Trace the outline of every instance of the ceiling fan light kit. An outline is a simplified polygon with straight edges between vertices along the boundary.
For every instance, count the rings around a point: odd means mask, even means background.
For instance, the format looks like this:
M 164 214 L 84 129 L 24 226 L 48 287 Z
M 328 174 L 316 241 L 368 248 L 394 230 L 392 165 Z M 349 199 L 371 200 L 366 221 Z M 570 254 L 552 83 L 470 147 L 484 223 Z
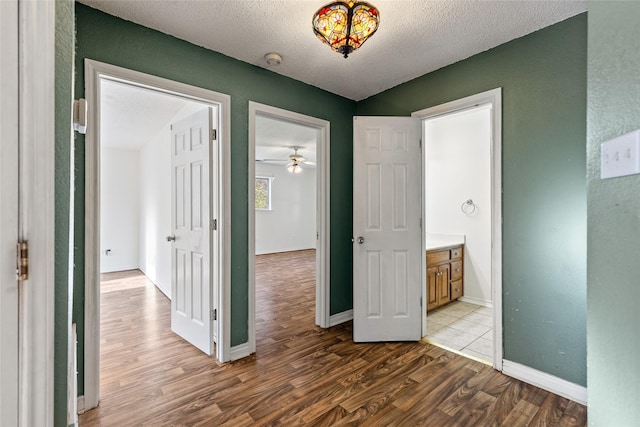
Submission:
M 302 171 L 302 169 L 300 165 L 298 164 L 296 160 L 292 161 L 287 167 L 287 170 L 291 173 L 301 173 Z
M 298 150 L 302 148 L 297 146 L 293 146 L 289 148 L 295 151 L 289 155 L 287 159 L 256 159 L 256 161 L 261 163 L 268 162 L 289 162 L 286 167 L 290 173 L 301 173 L 303 169 L 301 165 L 304 164 L 311 166 L 315 166 L 317 164 L 315 162 L 307 160 L 304 156 L 298 153 Z
M 313 31 L 320 40 L 328 45 L 335 51 L 341 54 L 346 58 L 376 32 L 380 21 L 380 16 L 377 8 L 366 2 L 354 1 L 337 1 L 320 8 L 314 15 L 312 21 Z

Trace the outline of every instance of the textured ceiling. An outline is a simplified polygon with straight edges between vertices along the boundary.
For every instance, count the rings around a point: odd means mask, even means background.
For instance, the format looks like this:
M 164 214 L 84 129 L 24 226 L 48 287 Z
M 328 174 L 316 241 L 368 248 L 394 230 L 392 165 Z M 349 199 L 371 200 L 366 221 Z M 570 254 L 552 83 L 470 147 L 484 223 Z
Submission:
M 380 28 L 361 48 L 346 59 L 321 43 L 311 31 L 312 14 L 330 0 L 211 0 L 207 1 L 169 0 L 80 0 L 80 2 L 108 13 L 160 31 L 251 64 L 266 68 L 342 96 L 358 101 L 404 82 L 494 47 L 585 11 L 586 0 L 529 1 L 513 0 L 498 1 L 468 0 L 369 0 L 379 9 L 381 18 Z M 267 66 L 263 56 L 269 52 L 279 52 L 284 59 L 280 66 Z

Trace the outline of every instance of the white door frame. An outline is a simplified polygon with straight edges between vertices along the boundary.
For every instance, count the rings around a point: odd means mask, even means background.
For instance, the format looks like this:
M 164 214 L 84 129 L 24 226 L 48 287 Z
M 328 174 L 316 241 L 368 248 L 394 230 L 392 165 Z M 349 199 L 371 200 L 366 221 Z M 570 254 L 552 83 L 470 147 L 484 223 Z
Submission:
M 0 137 L 2 142 L 0 146 L 0 218 L 2 225 L 0 229 L 0 287 L 0 359 L 0 420 L 8 425 L 18 425 L 19 399 L 19 320 L 19 283 L 16 277 L 16 245 L 18 241 L 19 223 L 18 217 L 19 189 L 19 95 L 18 0 L 0 2 L 0 26 L 2 33 L 0 40 L 0 93 Z
M 479 106 L 485 104 L 491 104 L 491 173 L 492 235 L 491 276 L 494 318 L 494 353 L 493 368 L 502 371 L 503 357 L 502 312 L 502 182 L 501 173 L 502 163 L 501 159 L 502 115 L 501 103 L 502 99 L 502 87 L 491 90 L 412 113 L 412 117 L 424 120 Z M 422 143 L 422 153 L 423 171 L 422 176 L 423 218 L 425 218 L 424 206 L 425 188 L 425 151 L 426 143 Z M 426 335 L 426 310 L 423 310 L 423 336 Z M 426 283 L 426 265 L 422 263 L 422 283 Z M 426 287 L 424 285 L 422 301 L 426 301 Z M 426 250 L 425 241 L 423 237 L 423 254 Z M 423 134 L 422 140 L 426 141 Z
M 15 208 L 13 222 L 3 223 L 3 227 L 17 225 L 12 232 L 19 240 L 29 240 L 29 279 L 19 284 L 18 329 L 18 345 L 13 362 L 17 361 L 18 395 L 12 399 L 12 414 L 6 413 L 8 422 L 17 415 L 17 426 L 52 425 L 54 415 L 54 296 L 55 292 L 54 261 L 55 252 L 54 241 L 55 208 L 54 204 L 55 126 L 55 4 L 51 2 L 13 1 L 2 5 L 2 59 L 3 93 L 1 102 L 2 114 L 2 136 L 12 138 L 7 144 L 15 143 L 14 152 L 20 158 L 13 158 L 14 164 L 18 160 L 19 178 L 12 183 L 19 201 Z M 14 86 L 6 94 L 4 83 Z M 15 246 L 8 251 L 15 257 Z M 15 262 L 11 270 L 15 281 Z
M 217 105 L 220 113 L 218 136 L 220 141 L 218 158 L 220 163 L 218 176 L 219 190 L 219 213 L 210 213 L 218 219 L 219 248 L 211 248 L 214 255 L 212 262 L 213 276 L 213 292 L 217 292 L 218 318 L 216 334 L 218 340 L 216 348 L 217 360 L 224 362 L 230 360 L 230 251 L 231 244 L 230 185 L 230 97 L 227 95 L 85 58 L 85 92 L 88 108 L 88 125 L 85 143 L 85 314 L 84 406 L 79 410 L 85 410 L 97 406 L 99 401 L 99 382 L 100 256 L 99 252 L 100 238 L 100 90 L 100 79 L 107 79 L 124 82 L 195 101 Z
M 248 251 L 248 299 L 249 303 L 248 338 L 248 354 L 254 353 L 256 349 L 255 324 L 255 186 L 251 184 L 255 182 L 255 133 L 256 116 L 262 116 L 298 124 L 318 129 L 319 135 L 316 147 L 317 157 L 317 219 L 318 227 L 316 279 L 316 325 L 325 328 L 329 327 L 330 293 L 330 271 L 329 258 L 330 250 L 329 227 L 329 158 L 330 136 L 330 122 L 328 121 L 275 107 L 250 101 L 249 106 L 249 139 L 248 168 L 249 173 L 248 198 L 248 234 L 249 238 Z

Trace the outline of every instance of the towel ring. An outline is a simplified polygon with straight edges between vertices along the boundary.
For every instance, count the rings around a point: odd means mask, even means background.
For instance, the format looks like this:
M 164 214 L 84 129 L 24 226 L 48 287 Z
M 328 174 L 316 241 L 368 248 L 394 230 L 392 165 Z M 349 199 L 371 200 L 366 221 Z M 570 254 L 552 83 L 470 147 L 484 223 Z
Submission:
M 472 199 L 467 199 L 469 200 L 464 201 L 461 206 L 461 210 L 464 214 L 470 216 L 477 212 L 477 207 L 473 201 Z

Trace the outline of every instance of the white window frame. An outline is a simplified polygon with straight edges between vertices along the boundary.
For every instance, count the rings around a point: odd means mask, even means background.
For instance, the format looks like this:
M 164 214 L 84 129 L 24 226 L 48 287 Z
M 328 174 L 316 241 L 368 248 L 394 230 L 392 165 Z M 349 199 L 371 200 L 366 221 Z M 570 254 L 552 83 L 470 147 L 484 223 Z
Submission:
M 267 183 L 267 207 L 265 208 L 260 208 L 256 206 L 255 210 L 260 211 L 271 211 L 273 210 L 272 199 L 272 182 L 274 179 L 273 177 L 263 176 L 256 176 L 254 182 L 257 182 L 259 180 L 265 180 Z

